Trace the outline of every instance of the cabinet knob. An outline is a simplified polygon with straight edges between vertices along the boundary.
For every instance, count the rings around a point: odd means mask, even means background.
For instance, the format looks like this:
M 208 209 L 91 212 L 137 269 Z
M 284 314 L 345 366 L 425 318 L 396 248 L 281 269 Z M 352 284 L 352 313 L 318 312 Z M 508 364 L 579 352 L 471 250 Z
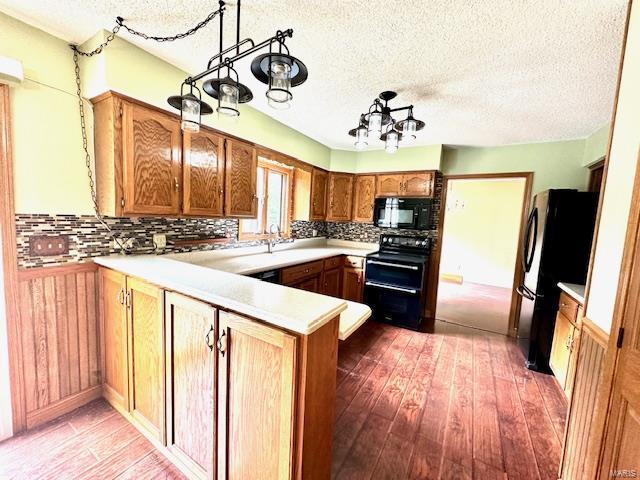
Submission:
M 178 191 L 179 189 L 179 183 L 177 177 L 174 177 L 174 182 L 175 190 Z

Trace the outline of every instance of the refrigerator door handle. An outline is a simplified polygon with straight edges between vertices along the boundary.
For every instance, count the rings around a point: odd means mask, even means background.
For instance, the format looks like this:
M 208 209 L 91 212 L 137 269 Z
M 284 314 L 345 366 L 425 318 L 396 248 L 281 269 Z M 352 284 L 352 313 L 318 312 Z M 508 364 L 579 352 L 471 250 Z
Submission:
M 536 298 L 532 296 L 529 290 L 526 286 L 522 285 L 516 288 L 516 293 L 517 293 L 522 297 L 532 301 Z

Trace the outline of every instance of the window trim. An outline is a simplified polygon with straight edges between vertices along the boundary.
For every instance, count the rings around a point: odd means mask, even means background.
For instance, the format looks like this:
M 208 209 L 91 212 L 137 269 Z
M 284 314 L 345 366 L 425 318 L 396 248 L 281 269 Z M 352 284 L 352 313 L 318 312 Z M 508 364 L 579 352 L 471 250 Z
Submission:
M 268 195 L 268 176 L 269 171 L 280 173 L 286 177 L 287 187 L 284 192 L 285 196 L 283 203 L 285 207 L 282 232 L 281 233 L 282 238 L 290 238 L 290 228 L 293 210 L 293 181 L 294 167 L 283 164 L 265 155 L 259 155 L 257 168 L 264 168 L 265 170 L 262 195 L 264 199 L 263 205 L 265 206 L 258 214 L 262 216 L 262 224 L 267 228 L 266 222 Z M 250 232 L 243 232 L 242 226 L 242 222 L 259 218 L 257 216 L 253 219 L 240 219 L 239 224 L 238 237 L 238 241 L 263 240 L 270 238 L 272 236 L 267 232 L 258 233 Z

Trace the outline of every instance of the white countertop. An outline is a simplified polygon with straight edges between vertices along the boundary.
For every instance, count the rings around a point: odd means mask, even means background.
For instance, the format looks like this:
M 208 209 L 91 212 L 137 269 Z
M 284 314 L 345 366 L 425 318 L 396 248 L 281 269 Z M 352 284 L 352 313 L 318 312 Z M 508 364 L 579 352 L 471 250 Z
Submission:
M 256 247 L 170 254 L 166 257 L 183 262 L 241 275 L 249 275 L 270 270 L 341 255 L 365 256 L 378 250 L 378 245 L 353 242 L 313 239 L 309 240 L 300 240 L 293 243 L 286 243 L 277 245 L 272 254 L 266 253 L 266 246 Z
M 575 284 L 571 283 L 559 282 L 558 287 L 582 305 L 584 305 L 585 285 Z
M 358 328 L 372 313 L 368 306 L 336 298 L 260 281 L 243 275 L 343 254 L 363 256 L 378 249 L 364 243 L 365 248 L 353 248 L 352 242 L 317 242 L 296 242 L 288 248 L 281 247 L 271 254 L 257 253 L 256 248 L 248 249 L 243 248 L 167 255 L 117 255 L 94 258 L 98 264 L 147 281 L 160 287 L 178 292 L 206 302 L 244 314 L 301 334 L 310 334 L 338 315 L 345 311 L 344 323 L 341 316 L 341 327 L 340 338 L 346 338 Z M 257 247 L 264 252 L 265 247 Z

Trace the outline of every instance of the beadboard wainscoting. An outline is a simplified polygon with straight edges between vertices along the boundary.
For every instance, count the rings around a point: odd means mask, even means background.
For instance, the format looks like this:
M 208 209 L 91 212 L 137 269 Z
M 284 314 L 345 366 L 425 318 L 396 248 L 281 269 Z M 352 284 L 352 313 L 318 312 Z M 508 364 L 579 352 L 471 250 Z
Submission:
M 19 313 L 19 336 L 24 376 L 24 391 L 23 400 L 27 428 L 31 428 L 48 421 L 101 395 L 102 391 L 97 279 L 97 267 L 93 262 L 55 267 L 20 270 L 18 275 Z

